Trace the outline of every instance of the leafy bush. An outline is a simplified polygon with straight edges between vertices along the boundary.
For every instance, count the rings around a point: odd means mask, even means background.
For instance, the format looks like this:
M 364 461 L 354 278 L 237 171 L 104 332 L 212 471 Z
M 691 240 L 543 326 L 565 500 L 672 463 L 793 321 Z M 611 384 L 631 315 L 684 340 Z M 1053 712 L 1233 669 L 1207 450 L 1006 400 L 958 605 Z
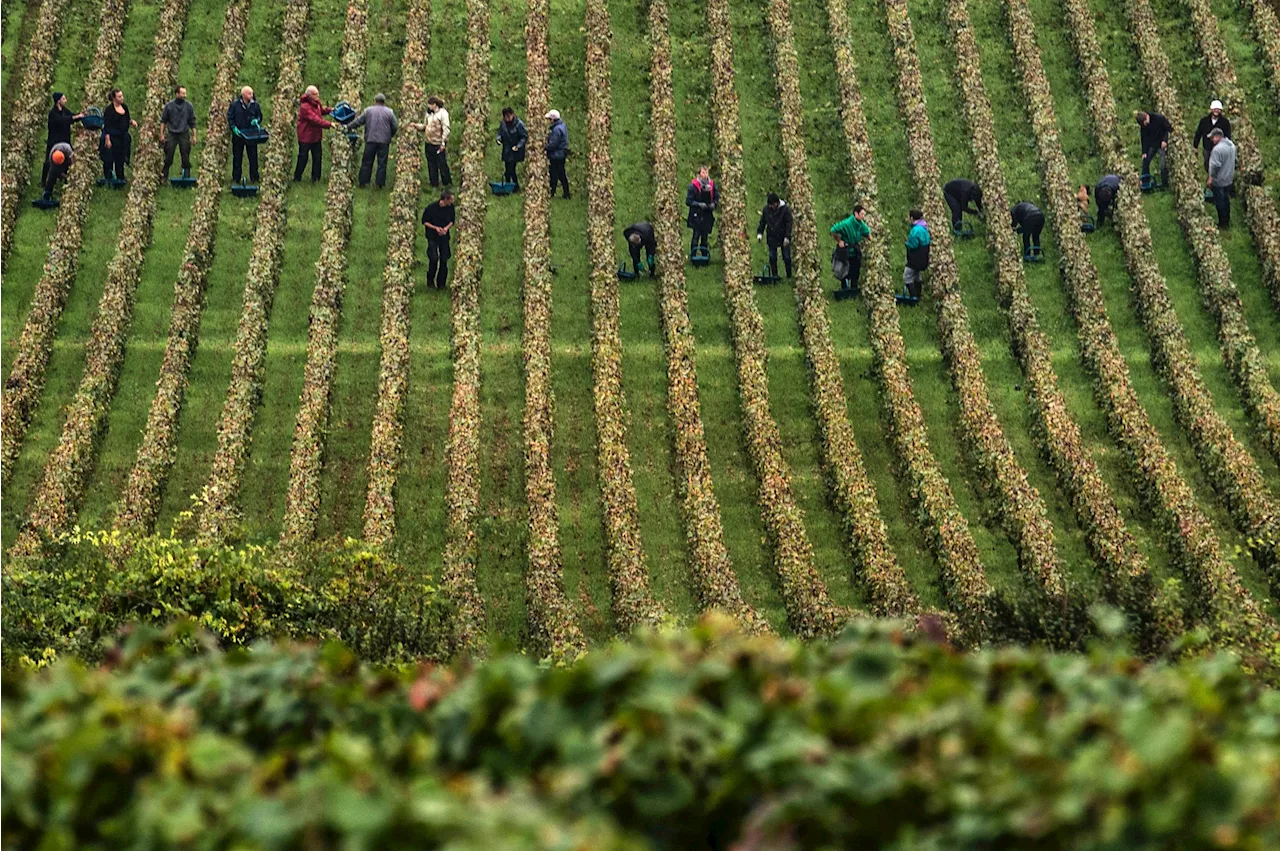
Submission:
M 1256 685 L 1229 656 L 1147 667 L 1126 651 L 1100 647 L 1087 657 L 1008 649 L 966 655 L 912 637 L 893 624 L 860 622 L 834 642 L 809 644 L 736 634 L 725 616 L 692 629 L 590 653 L 571 667 L 545 667 L 524 656 L 497 657 L 472 670 L 372 670 L 341 646 L 184 651 L 196 637 L 188 625 L 169 635 L 139 629 L 111 668 L 89 671 L 74 663 L 4 677 L 3 841 L 6 847 L 147 848 L 451 847 L 664 848 L 1265 848 L 1280 844 L 1280 695 Z
M 167 623 L 178 618 L 191 618 L 224 645 L 244 644 L 275 636 L 343 640 L 364 658 L 382 661 L 422 657 L 443 658 L 443 624 L 446 614 L 433 585 L 376 551 L 353 543 L 317 545 L 287 559 L 273 547 L 204 548 L 173 538 L 151 537 L 136 542 L 115 533 L 79 533 L 70 537 L 62 557 L 45 561 L 14 559 L 4 570 L 3 660 L 6 666 L 42 664 L 56 656 L 71 655 L 91 661 L 101 657 L 104 639 L 113 638 L 124 626 L 138 622 Z

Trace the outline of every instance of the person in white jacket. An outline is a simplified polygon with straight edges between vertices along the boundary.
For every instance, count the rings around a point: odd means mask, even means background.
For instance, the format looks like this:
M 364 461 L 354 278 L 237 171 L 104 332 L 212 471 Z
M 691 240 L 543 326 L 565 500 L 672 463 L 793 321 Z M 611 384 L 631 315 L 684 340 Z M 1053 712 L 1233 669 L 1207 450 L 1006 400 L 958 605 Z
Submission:
M 428 166 L 429 183 L 433 187 L 446 186 L 451 185 L 451 175 L 446 156 L 446 147 L 450 132 L 450 117 L 442 99 L 433 95 L 428 99 L 425 119 L 424 123 L 414 125 L 415 129 L 426 131 L 425 154 Z

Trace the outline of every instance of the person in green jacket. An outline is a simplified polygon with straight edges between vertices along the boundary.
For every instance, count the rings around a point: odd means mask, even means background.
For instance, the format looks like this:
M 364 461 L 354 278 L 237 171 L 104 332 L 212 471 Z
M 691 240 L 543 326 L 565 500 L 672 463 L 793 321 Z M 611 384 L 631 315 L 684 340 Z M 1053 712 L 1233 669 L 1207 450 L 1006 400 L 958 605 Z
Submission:
M 914 209 L 909 212 L 910 229 L 905 243 L 906 253 L 906 264 L 904 270 L 904 286 L 907 295 L 918 300 L 922 293 L 922 275 L 929 265 L 931 238 L 929 230 L 922 211 Z
M 870 235 L 870 229 L 866 221 L 866 210 L 861 204 L 855 206 L 852 215 L 829 228 L 836 241 L 838 259 L 846 259 L 848 266 L 848 276 L 841 281 L 842 289 L 858 291 L 859 287 L 862 258 L 861 242 Z

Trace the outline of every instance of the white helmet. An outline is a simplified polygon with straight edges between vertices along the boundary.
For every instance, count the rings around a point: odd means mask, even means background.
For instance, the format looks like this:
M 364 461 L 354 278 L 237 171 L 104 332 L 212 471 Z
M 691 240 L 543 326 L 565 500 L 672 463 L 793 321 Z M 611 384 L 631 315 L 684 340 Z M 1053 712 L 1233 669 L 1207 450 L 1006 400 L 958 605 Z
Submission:
M 1216 99 L 1211 102 L 1210 110 L 1222 110 L 1223 106 L 1222 102 Z

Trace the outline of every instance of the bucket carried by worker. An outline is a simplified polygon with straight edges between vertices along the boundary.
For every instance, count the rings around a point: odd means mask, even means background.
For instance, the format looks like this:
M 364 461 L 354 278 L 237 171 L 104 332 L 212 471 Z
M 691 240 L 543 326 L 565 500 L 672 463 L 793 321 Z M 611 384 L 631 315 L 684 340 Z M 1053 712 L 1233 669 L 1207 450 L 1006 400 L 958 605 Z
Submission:
M 504 196 L 512 194 L 518 189 L 518 184 L 513 182 L 503 182 L 491 181 L 489 185 L 494 196 Z
M 102 111 L 96 107 L 91 106 L 85 109 L 84 115 L 81 121 L 81 125 L 84 129 L 93 130 L 101 130 L 104 125 Z
M 359 144 L 359 133 L 349 125 L 355 120 L 358 113 L 346 100 L 337 102 L 330 114 L 330 118 L 341 125 L 349 142 L 354 147 Z

